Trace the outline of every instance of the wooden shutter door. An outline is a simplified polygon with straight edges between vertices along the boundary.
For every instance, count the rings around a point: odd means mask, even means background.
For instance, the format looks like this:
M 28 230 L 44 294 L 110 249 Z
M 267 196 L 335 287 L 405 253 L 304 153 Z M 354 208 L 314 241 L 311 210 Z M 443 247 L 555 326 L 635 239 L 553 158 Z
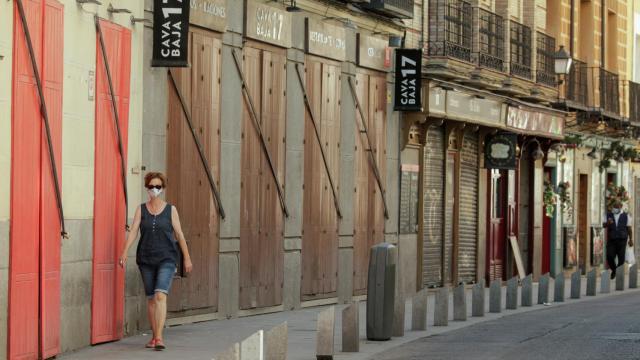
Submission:
M 386 77 L 382 75 L 371 75 L 369 85 L 369 122 L 368 126 L 369 134 L 372 143 L 373 153 L 379 172 L 382 188 L 386 189 L 386 95 Z M 385 223 L 384 210 L 384 204 L 382 198 L 386 194 L 380 194 L 380 188 L 378 184 L 372 167 L 370 165 L 369 170 L 369 227 L 371 231 L 367 251 L 373 246 L 384 241 L 384 227 Z
M 464 135 L 464 140 L 462 145 L 461 164 L 461 176 L 459 188 L 460 189 L 459 206 L 460 206 L 459 217 L 458 271 L 458 281 L 470 282 L 476 280 L 476 265 L 477 243 L 478 233 L 477 229 L 478 211 L 477 203 L 478 197 L 478 171 L 479 167 L 478 146 L 478 136 L 476 132 L 466 131 Z
M 38 357 L 39 301 L 39 283 L 40 217 L 41 167 L 41 120 L 35 79 L 27 47 L 24 31 L 16 5 L 14 20 L 14 72 L 13 89 L 11 189 L 10 218 L 10 263 L 8 345 L 9 359 L 34 359 Z M 42 30 L 42 0 L 27 0 L 23 2 L 39 69 L 41 68 Z
M 324 63 L 319 59 L 307 57 L 306 78 L 307 92 L 320 133 L 321 143 L 318 143 L 310 117 L 307 112 L 305 121 L 304 206 L 302 254 L 303 260 L 302 295 L 327 297 L 337 292 L 337 259 L 338 253 L 337 218 L 331 187 L 323 162 L 319 146 L 323 146 L 327 160 L 328 166 L 334 180 L 337 180 L 339 164 L 340 115 L 339 105 L 340 87 L 340 68 L 332 64 Z
M 436 286 L 442 284 L 442 267 L 443 235 L 444 189 L 444 131 L 442 127 L 433 127 L 428 129 L 424 154 L 424 186 L 423 242 L 423 286 Z
M 42 130 L 41 141 L 42 186 L 41 195 L 41 268 L 41 319 L 40 350 L 43 358 L 49 358 L 59 353 L 60 347 L 60 296 L 61 230 L 55 194 L 55 187 L 47 145 L 47 138 Z M 43 49 L 43 85 L 48 111 L 54 156 L 56 164 L 61 164 L 62 132 L 63 52 L 63 22 L 64 8 L 58 1 L 46 0 L 44 10 L 43 40 L 45 45 Z M 58 165 L 58 182 L 62 184 L 60 168 Z
M 354 253 L 354 262 L 353 267 L 354 273 L 353 286 L 355 295 L 360 295 L 366 293 L 368 270 L 369 246 L 369 193 L 371 192 L 369 175 L 371 171 L 371 167 L 367 152 L 368 148 L 366 143 L 363 139 L 362 128 L 360 116 L 358 111 L 356 111 L 356 133 L 354 159 L 355 170 L 354 175 L 355 179 L 354 184 L 354 203 L 355 207 L 354 214 L 354 237 L 353 241 Z M 357 95 L 365 117 L 369 118 L 369 77 L 365 74 L 357 73 L 355 84 Z
M 23 26 L 16 5 L 14 24 L 14 70 L 13 93 L 11 200 L 10 268 L 8 355 L 10 359 L 30 359 L 51 357 L 57 355 L 60 349 L 60 227 L 47 141 L 44 131 L 34 72 L 29 55 Z M 59 165 L 61 158 L 62 94 L 63 62 L 63 6 L 57 1 L 28 0 L 23 3 L 47 105 L 55 160 Z
M 122 186 L 117 134 L 106 72 L 99 40 L 97 40 L 97 49 L 96 58 L 96 106 L 95 129 L 95 178 L 94 211 L 94 241 L 91 344 L 115 340 L 122 337 L 124 309 L 124 270 L 117 265 L 117 259 L 124 243 L 125 231 L 125 217 L 123 185 Z M 126 163 L 129 102 L 130 72 L 131 61 L 130 57 L 131 37 L 129 30 L 104 20 L 100 20 L 109 64 L 113 78 L 114 91 L 120 118 L 120 130 L 122 137 L 124 155 Z

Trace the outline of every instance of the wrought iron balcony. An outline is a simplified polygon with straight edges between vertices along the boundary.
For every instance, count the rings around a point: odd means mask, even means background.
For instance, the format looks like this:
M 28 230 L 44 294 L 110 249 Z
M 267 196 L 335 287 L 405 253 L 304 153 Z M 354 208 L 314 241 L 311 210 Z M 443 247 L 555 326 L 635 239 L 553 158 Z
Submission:
M 537 56 L 536 83 L 542 84 L 548 86 L 553 87 L 557 86 L 556 76 L 554 66 L 555 38 L 552 37 L 541 32 L 537 32 L 537 43 L 536 52 Z
M 573 59 L 573 64 L 571 67 L 570 72 L 566 77 L 566 83 L 565 87 L 566 91 L 565 98 L 570 101 L 582 106 L 588 106 L 588 69 L 586 63 L 576 59 Z
M 502 72 L 504 69 L 504 22 L 503 17 L 481 8 L 474 8 L 474 27 L 477 26 L 477 41 L 474 41 L 474 52 L 477 58 L 478 66 Z
M 524 25 L 514 21 L 510 21 L 510 42 L 511 50 L 510 71 L 512 75 L 531 80 L 533 79 L 531 66 L 532 60 L 531 50 L 532 42 L 531 29 Z
M 461 0 L 434 0 L 429 2 L 429 30 L 428 47 L 427 52 L 429 56 L 451 57 L 465 61 L 471 62 L 472 35 L 472 8 L 469 2 Z
M 600 69 L 600 77 L 599 81 L 600 89 L 600 108 L 608 112 L 618 115 L 620 114 L 620 91 L 619 87 L 620 83 L 618 75 L 604 69 Z

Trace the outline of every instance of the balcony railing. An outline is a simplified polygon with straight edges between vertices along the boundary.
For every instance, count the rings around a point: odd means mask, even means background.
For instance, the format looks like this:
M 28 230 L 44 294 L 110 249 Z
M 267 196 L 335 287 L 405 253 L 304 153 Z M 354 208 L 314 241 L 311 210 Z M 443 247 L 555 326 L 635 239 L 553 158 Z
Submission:
M 532 42 L 531 29 L 524 25 L 514 21 L 510 21 L 510 33 L 511 57 L 510 66 L 512 75 L 532 80 L 531 57 L 531 50 Z
M 640 84 L 630 81 L 629 80 L 628 85 L 629 102 L 628 104 L 629 108 L 628 113 L 628 118 L 632 123 L 636 123 L 640 122 Z
M 502 72 L 504 69 L 504 22 L 503 17 L 481 8 L 474 8 L 474 28 L 477 27 L 477 41 L 474 42 L 474 52 L 477 58 L 478 66 Z
M 537 66 L 536 73 L 536 82 L 545 85 L 556 88 L 557 84 L 554 66 L 555 38 L 552 37 L 540 32 L 537 32 L 537 45 L 536 50 L 537 58 L 536 62 Z
M 472 36 L 472 8 L 469 2 L 460 0 L 435 0 L 429 2 L 429 25 L 428 56 L 437 56 L 450 57 L 470 62 L 471 60 Z
M 620 84 L 618 75 L 604 69 L 600 69 L 600 106 L 603 110 L 617 115 L 620 114 L 620 90 L 619 88 Z
M 573 64 L 571 67 L 570 72 L 566 77 L 566 99 L 583 106 L 588 106 L 588 69 L 586 63 L 573 58 Z

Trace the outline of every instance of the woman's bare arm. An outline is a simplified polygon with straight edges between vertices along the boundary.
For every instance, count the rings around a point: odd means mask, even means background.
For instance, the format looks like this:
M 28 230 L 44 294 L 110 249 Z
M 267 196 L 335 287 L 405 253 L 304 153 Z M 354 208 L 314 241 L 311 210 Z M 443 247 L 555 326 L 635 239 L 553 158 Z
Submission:
M 138 234 L 139 229 L 141 220 L 141 211 L 139 206 L 136 210 L 133 223 L 127 236 L 127 240 L 121 254 L 119 263 L 122 268 L 126 265 L 127 259 L 128 251 L 130 247 L 136 239 Z
M 186 241 L 184 235 L 182 231 L 178 212 L 175 206 L 172 206 L 172 212 L 171 214 L 173 229 L 183 255 L 184 265 L 184 269 L 187 273 L 191 272 L 193 266 L 190 257 Z

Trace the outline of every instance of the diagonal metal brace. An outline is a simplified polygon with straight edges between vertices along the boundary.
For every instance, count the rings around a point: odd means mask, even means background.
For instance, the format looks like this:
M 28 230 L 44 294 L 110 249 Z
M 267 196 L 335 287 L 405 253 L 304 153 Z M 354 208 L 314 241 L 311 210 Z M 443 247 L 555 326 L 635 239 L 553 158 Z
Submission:
M 307 91 L 300 71 L 299 64 L 295 64 L 296 72 L 302 89 L 305 105 L 308 112 L 311 121 L 313 126 L 315 135 L 318 142 L 324 165 L 330 184 L 332 191 L 335 206 L 338 218 L 342 219 L 341 209 L 340 208 L 336 190 L 326 157 L 326 155 L 322 143 L 318 127 L 313 111 L 310 101 L 307 95 Z
M 26 40 L 32 67 L 37 86 L 37 90 L 40 102 L 40 110 L 44 125 L 47 142 L 47 146 L 52 175 L 54 182 L 54 188 L 61 230 L 61 237 L 68 240 L 68 234 L 65 227 L 64 216 L 57 167 L 54 155 L 48 112 L 39 71 L 35 57 L 35 54 L 22 0 L 16 1 Z
M 192 121 L 191 115 L 188 109 L 184 98 L 179 88 L 171 70 L 172 69 L 168 69 L 168 75 L 175 91 L 179 99 L 184 116 L 185 114 L 185 119 L 192 135 L 194 141 L 202 164 L 207 176 L 208 180 L 216 205 L 220 217 L 224 220 L 226 216 L 221 201 L 221 197 L 209 168 L 208 163 L 209 163 L 204 153 L 203 148 L 196 134 Z
M 281 185 L 278 179 L 276 171 L 268 148 L 262 130 L 255 108 L 252 98 L 248 90 L 241 64 L 235 49 L 232 49 L 232 55 L 242 83 L 242 87 L 253 123 L 256 130 L 259 136 L 262 150 L 268 162 L 277 190 L 282 210 L 287 218 L 290 216 L 284 199 L 284 193 Z
M 127 187 L 125 163 L 122 138 L 121 134 L 120 120 L 116 102 L 116 96 L 114 90 L 110 68 L 106 52 L 106 48 L 100 23 L 100 18 L 96 15 L 94 17 L 96 29 L 99 39 L 102 57 L 106 72 L 108 82 L 108 86 L 111 98 L 112 107 L 114 114 L 115 127 L 117 134 L 119 155 L 120 156 L 121 179 L 125 202 L 125 227 L 126 231 L 129 231 L 128 218 L 128 192 Z
M 358 109 L 361 121 L 362 129 L 366 136 L 369 151 L 366 151 L 369 155 L 370 164 L 376 180 L 382 198 L 384 209 L 384 217 L 389 220 L 388 210 L 385 195 L 385 191 L 382 185 L 381 177 L 379 171 L 377 163 L 372 150 L 373 149 L 372 144 L 368 130 L 367 125 L 367 120 L 364 115 L 364 113 L 357 95 L 357 92 L 354 84 L 353 83 L 352 77 L 348 76 L 348 81 L 352 95 L 356 104 L 356 108 Z

